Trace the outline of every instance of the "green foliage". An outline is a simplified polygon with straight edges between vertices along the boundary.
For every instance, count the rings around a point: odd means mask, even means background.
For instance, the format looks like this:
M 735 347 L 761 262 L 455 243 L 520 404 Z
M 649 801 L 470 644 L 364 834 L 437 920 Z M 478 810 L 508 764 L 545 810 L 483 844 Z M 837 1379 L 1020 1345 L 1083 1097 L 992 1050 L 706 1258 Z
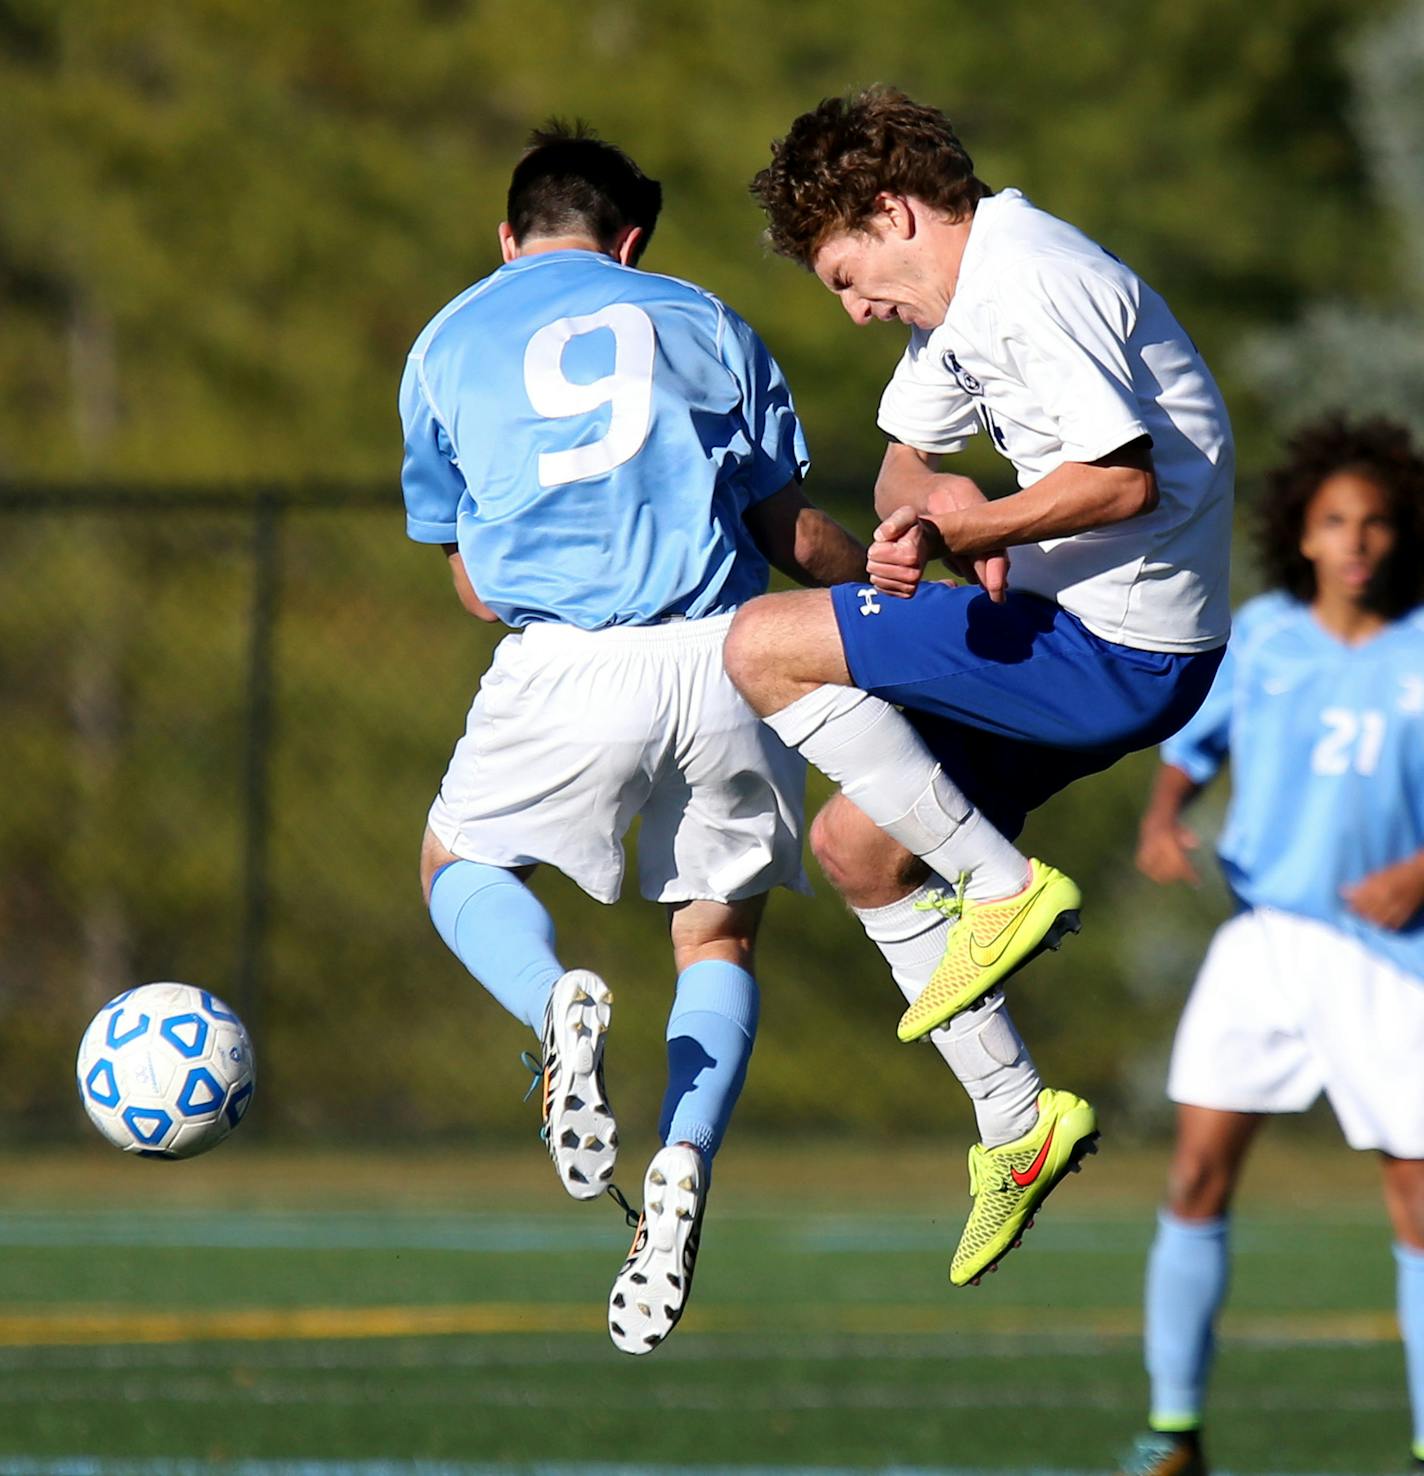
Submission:
M 648 265 L 710 285 L 759 325 L 793 378 L 822 468 L 865 479 L 878 457 L 873 405 L 900 344 L 894 332 L 852 333 L 812 278 L 764 255 L 746 184 L 794 115 L 825 95 L 876 80 L 893 81 L 951 111 L 991 184 L 1017 184 L 1118 251 L 1164 292 L 1219 369 L 1246 329 L 1289 319 L 1327 284 L 1349 278 L 1366 297 L 1387 291 L 1391 262 L 1351 127 L 1341 43 L 1386 0 L 1204 0 L 1192 6 L 986 7 L 907 0 L 857 11 L 825 0 L 775 8 L 746 0 L 675 8 L 646 0 L 488 0 L 475 4 L 374 0 L 356 9 L 310 0 L 275 9 L 246 0 L 68 6 L 57 0 L 0 0 L 0 79 L 8 120 L 0 138 L 0 294 L 8 326 L 0 344 L 0 469 L 18 475 L 186 478 L 392 476 L 397 451 L 393 393 L 405 349 L 428 314 L 491 265 L 507 174 L 528 127 L 554 112 L 587 116 L 667 182 L 669 207 Z
M 1259 392 L 1267 415 L 1284 430 L 1329 411 L 1389 415 L 1424 435 L 1424 170 L 1424 4 L 1415 2 L 1363 34 L 1351 52 L 1354 107 L 1378 196 L 1402 238 L 1403 280 L 1395 284 L 1387 311 L 1363 303 L 1352 273 L 1330 283 L 1327 300 L 1310 305 L 1297 322 L 1287 327 L 1250 335 L 1237 356 L 1238 370 Z

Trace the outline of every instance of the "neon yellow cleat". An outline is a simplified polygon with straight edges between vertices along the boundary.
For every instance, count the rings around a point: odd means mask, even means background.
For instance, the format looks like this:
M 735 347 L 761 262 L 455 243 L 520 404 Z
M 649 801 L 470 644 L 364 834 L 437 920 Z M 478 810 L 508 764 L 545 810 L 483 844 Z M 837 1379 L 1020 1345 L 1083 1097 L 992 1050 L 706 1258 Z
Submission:
M 955 921 L 950 929 L 945 954 L 925 988 L 900 1019 L 897 1031 L 900 1041 L 915 1041 L 963 1011 L 1046 948 L 1057 949 L 1066 934 L 1079 931 L 1081 894 L 1076 884 L 1061 872 L 1037 860 L 1030 860 L 1030 881 L 1023 891 L 1009 898 L 977 903 L 965 897 L 963 876 L 954 897 L 939 895 L 919 907 L 932 907 Z
M 1095 1152 L 1098 1135 L 1094 1108 L 1070 1092 L 1044 1088 L 1038 1096 L 1039 1122 L 1025 1137 L 988 1150 L 977 1143 L 968 1150 L 972 1209 L 949 1269 L 951 1283 L 960 1286 L 976 1282 L 1019 1243 L 1039 1206 L 1067 1173 L 1078 1170 L 1082 1157 Z

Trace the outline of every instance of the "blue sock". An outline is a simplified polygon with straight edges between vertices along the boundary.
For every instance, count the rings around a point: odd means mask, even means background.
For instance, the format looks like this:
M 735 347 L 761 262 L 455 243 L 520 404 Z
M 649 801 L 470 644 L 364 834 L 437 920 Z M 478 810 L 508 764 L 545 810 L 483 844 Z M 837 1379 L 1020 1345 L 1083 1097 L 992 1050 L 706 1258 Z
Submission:
M 1202 1418 L 1206 1380 L 1214 1348 L 1214 1322 L 1226 1295 L 1229 1267 L 1228 1218 L 1224 1216 L 1204 1221 L 1183 1221 L 1164 1210 L 1159 1212 L 1159 1229 L 1149 1258 L 1145 1304 L 1145 1351 L 1151 1389 L 1150 1425 L 1161 1432 L 1179 1432 L 1198 1428 Z
M 709 961 L 692 965 L 680 975 L 667 1029 L 669 1079 L 659 1124 L 662 1143 L 689 1141 L 700 1149 L 708 1163 L 717 1152 L 743 1085 L 757 1027 L 760 994 L 752 974 L 732 963 Z
M 511 872 L 485 864 L 461 860 L 447 864 L 434 876 L 430 906 L 431 919 L 444 942 L 474 976 L 508 1012 L 542 1035 L 545 1009 L 554 984 L 564 971 L 554 952 L 554 923 L 535 895 Z
M 1406 1357 L 1406 1370 L 1413 1421 L 1413 1451 L 1416 1457 L 1424 1460 L 1424 1251 L 1396 1243 L 1393 1249 L 1397 1265 L 1397 1308 Z

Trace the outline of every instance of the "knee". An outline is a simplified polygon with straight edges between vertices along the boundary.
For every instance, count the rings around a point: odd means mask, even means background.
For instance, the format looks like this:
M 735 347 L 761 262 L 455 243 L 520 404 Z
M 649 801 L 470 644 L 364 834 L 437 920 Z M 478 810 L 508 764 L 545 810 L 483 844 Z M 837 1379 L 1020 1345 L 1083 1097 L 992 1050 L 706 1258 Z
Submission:
M 428 828 L 423 836 L 419 866 L 419 875 L 422 894 L 426 907 L 430 905 L 433 882 L 439 871 L 448 863 L 459 859 L 440 842 Z
M 1386 1158 L 1385 1194 L 1387 1207 L 1397 1239 L 1416 1250 L 1424 1250 L 1424 1162 Z
M 1224 1214 L 1229 1206 L 1235 1183 L 1234 1167 L 1230 1160 L 1196 1149 L 1179 1146 L 1173 1158 L 1169 1174 L 1167 1207 L 1172 1214 L 1184 1219 L 1210 1219 Z
M 854 843 L 853 828 L 840 813 L 843 807 L 833 800 L 822 808 L 814 818 L 809 835 L 810 848 L 823 872 L 838 892 L 846 892 L 867 870 L 860 850 Z
M 888 904 L 922 881 L 927 874 L 924 864 L 882 831 L 852 803 L 837 795 L 820 810 L 812 825 L 809 838 L 812 852 L 828 880 L 850 905 L 864 908 Z
M 729 678 L 744 696 L 751 697 L 761 665 L 760 657 L 763 646 L 762 632 L 767 616 L 766 607 L 767 595 L 754 599 L 737 611 L 730 625 L 723 648 L 723 662 Z

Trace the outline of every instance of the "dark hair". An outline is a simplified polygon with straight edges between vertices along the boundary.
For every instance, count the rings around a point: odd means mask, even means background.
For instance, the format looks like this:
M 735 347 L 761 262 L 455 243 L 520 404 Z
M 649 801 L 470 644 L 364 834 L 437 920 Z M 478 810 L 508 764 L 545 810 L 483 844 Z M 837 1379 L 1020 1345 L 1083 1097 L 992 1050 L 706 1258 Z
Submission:
M 506 217 L 517 243 L 538 236 L 587 235 L 607 251 L 626 226 L 639 226 L 644 231 L 633 260 L 641 255 L 651 237 L 662 205 L 662 189 L 658 181 L 648 178 L 624 151 L 600 139 L 581 119 L 570 124 L 556 118 L 531 134 L 527 149 L 513 171 L 508 193 Z
M 1338 412 L 1303 426 L 1288 440 L 1286 459 L 1268 474 L 1266 492 L 1257 514 L 1258 557 L 1270 583 L 1302 601 L 1310 601 L 1316 594 L 1315 568 L 1299 549 L 1309 505 L 1324 482 L 1337 473 L 1353 472 L 1377 484 L 1386 494 L 1396 533 L 1395 545 L 1377 573 L 1368 594 L 1369 607 L 1392 619 L 1418 604 L 1424 593 L 1424 463 L 1404 426 L 1381 417 L 1351 423 Z
M 774 250 L 809 268 L 824 241 L 834 235 L 866 229 L 878 195 L 884 192 L 915 197 L 961 221 L 992 191 L 973 174 L 973 163 L 944 114 L 890 87 L 874 87 L 844 98 L 829 98 L 793 122 L 786 136 L 773 144 L 772 162 L 754 178 L 750 189 L 768 215 L 767 237 Z

